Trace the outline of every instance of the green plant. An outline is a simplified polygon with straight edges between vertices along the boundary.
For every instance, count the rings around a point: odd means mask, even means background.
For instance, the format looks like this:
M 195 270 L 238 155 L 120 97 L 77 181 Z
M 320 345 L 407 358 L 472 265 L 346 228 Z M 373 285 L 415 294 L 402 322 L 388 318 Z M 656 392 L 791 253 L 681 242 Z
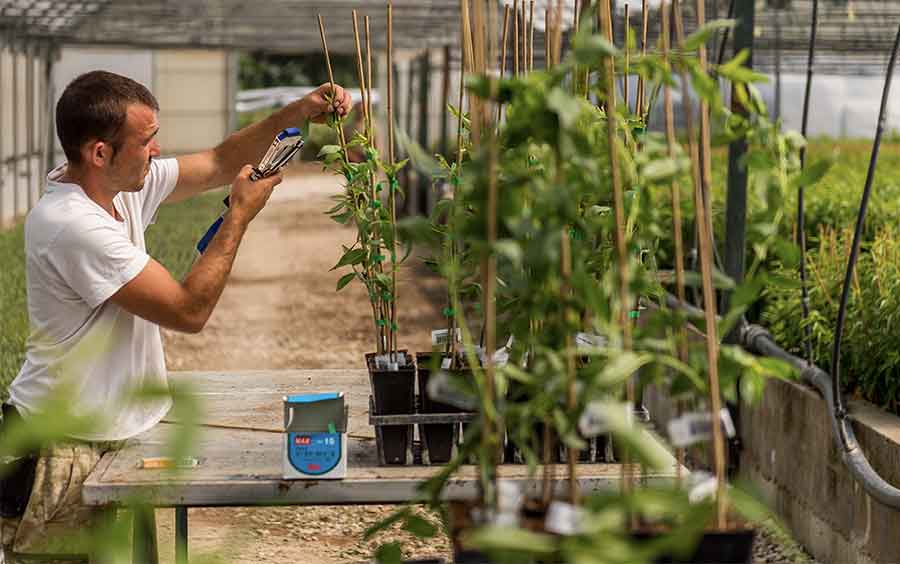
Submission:
M 623 106 L 613 106 L 607 84 L 589 84 L 589 94 L 601 102 L 595 106 L 581 90 L 572 94 L 572 75 L 609 72 L 598 64 L 608 57 L 621 66 L 621 53 L 606 40 L 583 29 L 575 36 L 569 58 L 547 71 L 499 81 L 476 67 L 469 81 L 472 144 L 470 159 L 462 170 L 443 162 L 443 169 L 457 174 L 454 198 L 445 207 L 457 211 L 446 224 L 418 220 L 427 241 L 437 238 L 449 279 L 461 269 L 449 255 L 456 244 L 468 250 L 473 264 L 480 264 L 486 323 L 486 359 L 491 359 L 492 307 L 497 306 L 497 336 L 514 338 L 507 364 L 499 366 L 475 357 L 475 340 L 462 308 L 459 286 L 451 294 L 474 384 L 467 388 L 482 416 L 470 427 L 457 458 L 420 487 L 423 498 L 438 507 L 446 484 L 463 462 L 475 458 L 481 487 L 476 504 L 490 517 L 503 509 L 496 479 L 497 454 L 505 431 L 523 452 L 535 480 L 539 462 L 549 462 L 550 442 L 559 440 L 571 454 L 586 446 L 578 423 L 588 410 L 598 414 L 625 454 L 651 468 L 660 463 L 657 447 L 630 419 L 632 404 L 620 402 L 622 390 L 639 370 L 648 379 L 662 380 L 676 394 L 703 403 L 710 395 L 706 375 L 711 372 L 705 343 L 694 343 L 685 359 L 678 356 L 675 334 L 687 321 L 682 313 L 664 309 L 636 330 L 628 316 L 640 299 L 659 302 L 663 291 L 657 280 L 657 250 L 671 228 L 671 218 L 661 212 L 669 203 L 670 183 L 684 177 L 689 161 L 683 148 L 670 153 L 667 141 L 659 135 L 632 130 L 636 118 Z M 816 177 L 798 173 L 797 136 L 782 133 L 767 118 L 760 97 L 749 84 L 760 77 L 743 67 L 744 53 L 718 68 L 718 75 L 734 82 L 747 115 L 732 114 L 721 101 L 718 88 L 692 54 L 721 23 L 699 29 L 670 60 L 653 53 L 634 62 L 652 91 L 674 82 L 670 64 L 690 77 L 691 87 L 711 106 L 725 136 L 749 142 L 748 165 L 769 171 L 754 178 L 756 193 L 770 205 L 748 218 L 754 244 L 749 280 L 739 287 L 721 275 L 721 284 L 732 291 L 732 305 L 713 335 L 721 336 L 757 297 L 762 284 L 771 282 L 760 267 L 773 258 L 786 262 L 795 255 L 792 245 L 781 236 L 785 215 L 784 197 L 798 182 L 811 183 Z M 710 504 L 684 505 L 683 493 L 640 490 L 584 500 L 588 530 L 579 535 L 558 537 L 487 523 L 468 539 L 500 561 L 517 561 L 554 554 L 574 560 L 586 554 L 609 561 L 642 561 L 671 546 L 634 545 L 629 536 L 629 515 L 638 515 L 671 531 L 660 544 L 673 543 L 687 530 L 700 535 L 712 515 Z M 734 397 L 739 374 L 749 397 L 756 398 L 767 377 L 788 372 L 778 363 L 756 359 L 733 347 L 722 346 L 717 362 L 724 397 Z M 572 339 L 579 330 L 602 336 L 596 346 L 578 350 Z M 568 500 L 578 505 L 577 469 L 570 456 Z M 501 125 L 493 123 L 494 105 L 504 105 L 507 118 Z M 545 509 L 553 497 L 545 478 L 540 501 Z M 625 193 L 615 184 L 620 173 Z
M 900 371 L 900 357 L 897 353 L 896 329 L 900 320 L 900 254 L 899 231 L 894 227 L 883 227 L 866 243 L 860 257 L 852 286 L 842 349 L 842 366 L 846 367 L 845 392 L 863 398 L 897 413 L 900 409 L 900 386 L 897 376 Z M 814 363 L 830 372 L 834 328 L 852 234 L 852 228 L 821 228 L 818 237 L 818 245 L 807 254 L 807 265 L 809 276 L 810 316 L 807 324 L 811 328 Z M 777 342 L 797 353 L 804 338 L 803 329 L 806 325 L 799 319 L 800 297 L 796 289 L 788 287 L 774 287 L 766 290 L 766 306 L 762 318 Z

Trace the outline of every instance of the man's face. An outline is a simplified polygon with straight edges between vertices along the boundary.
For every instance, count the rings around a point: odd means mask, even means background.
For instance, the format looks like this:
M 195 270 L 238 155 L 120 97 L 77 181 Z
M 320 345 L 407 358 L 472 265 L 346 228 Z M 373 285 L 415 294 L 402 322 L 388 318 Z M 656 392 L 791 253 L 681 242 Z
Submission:
M 158 116 L 152 108 L 142 104 L 130 104 L 127 109 L 127 116 L 121 135 L 121 143 L 111 160 L 108 172 L 110 181 L 116 190 L 133 192 L 141 190 L 145 179 L 149 171 L 151 159 L 160 155 L 160 150 L 156 135 L 159 129 Z

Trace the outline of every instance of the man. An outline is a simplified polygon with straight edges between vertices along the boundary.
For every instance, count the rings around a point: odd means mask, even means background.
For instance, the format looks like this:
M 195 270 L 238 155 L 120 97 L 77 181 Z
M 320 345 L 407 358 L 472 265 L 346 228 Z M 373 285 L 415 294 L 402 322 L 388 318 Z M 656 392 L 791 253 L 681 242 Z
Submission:
M 330 114 L 347 115 L 351 98 L 341 87 L 325 85 L 262 121 L 233 134 L 214 149 L 170 159 L 159 159 L 157 101 L 147 89 L 128 78 L 99 70 L 78 77 L 63 92 L 56 110 L 57 132 L 68 162 L 48 174 L 46 192 L 26 218 L 25 233 L 28 305 L 31 328 L 24 365 L 9 388 L 10 400 L 4 414 L 38 419 L 55 415 L 42 411 L 54 394 L 67 393 L 66 403 L 73 415 L 90 416 L 104 424 L 71 430 L 67 442 L 44 448 L 36 459 L 33 488 L 19 503 L 5 503 L 0 528 L 1 544 L 15 553 L 72 553 L 71 545 L 58 546 L 73 528 L 86 525 L 94 516 L 91 509 L 81 505 L 81 485 L 103 454 L 123 440 L 156 426 L 170 408 L 171 400 L 163 395 L 140 397 L 139 390 L 166 387 L 166 372 L 159 328 L 196 333 L 205 326 L 223 290 L 241 240 L 249 224 L 266 203 L 281 175 L 251 182 L 249 164 L 258 162 L 277 133 L 285 127 L 324 121 Z M 181 201 L 231 181 L 230 206 L 214 239 L 181 283 L 145 252 L 144 230 L 152 223 L 160 203 Z

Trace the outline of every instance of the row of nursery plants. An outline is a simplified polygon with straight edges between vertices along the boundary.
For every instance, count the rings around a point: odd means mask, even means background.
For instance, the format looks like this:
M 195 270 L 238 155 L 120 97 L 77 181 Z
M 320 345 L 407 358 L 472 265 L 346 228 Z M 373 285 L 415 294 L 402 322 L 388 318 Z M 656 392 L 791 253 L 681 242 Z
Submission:
M 900 233 L 897 228 L 884 226 L 866 242 L 858 262 L 850 290 L 850 300 L 842 343 L 842 361 L 845 391 L 854 396 L 866 399 L 895 413 L 900 413 L 900 361 L 896 339 L 900 325 Z M 764 323 L 779 343 L 785 343 L 796 353 L 801 353 L 805 327 L 810 327 L 813 357 L 817 365 L 830 373 L 834 331 L 853 233 L 851 226 L 839 229 L 828 227 L 819 229 L 816 245 L 808 251 L 807 266 L 810 307 L 810 318 L 804 323 L 798 314 L 801 310 L 800 293 L 795 287 L 772 287 L 765 292 L 766 305 L 763 315 Z
M 457 120 L 457 153 L 451 158 L 421 159 L 417 166 L 432 173 L 442 198 L 430 216 L 397 220 L 398 172 L 409 163 L 395 161 L 391 77 L 387 77 L 387 147 L 377 147 L 369 93 L 363 130 L 321 151 L 322 160 L 344 178 L 344 190 L 328 213 L 339 223 L 355 226 L 356 238 L 337 263 L 339 290 L 350 283 L 364 284 L 372 313 L 373 349 L 365 360 L 372 381 L 374 415 L 413 412 L 415 366 L 428 369 L 431 382 L 419 381 L 419 400 L 475 412 L 447 463 L 419 485 L 419 500 L 439 511 L 453 540 L 457 561 L 497 562 L 554 561 L 639 562 L 671 557 L 688 561 L 744 562 L 749 557 L 750 521 L 763 515 L 741 488 L 726 483 L 722 407 L 741 385 L 745 401 L 758 398 L 767 377 L 790 377 L 790 370 L 776 362 L 756 358 L 720 341 L 764 288 L 780 283 L 761 266 L 771 261 L 794 265 L 797 254 L 786 232 L 783 200 L 799 183 L 812 184 L 823 167 L 802 173 L 798 153 L 803 140 L 772 123 L 752 83 L 763 78 L 745 67 L 746 53 L 713 68 L 718 77 L 731 83 L 742 110 L 734 112 L 724 103 L 706 62 L 705 44 L 733 21 L 699 22 L 698 31 L 685 38 L 679 4 L 661 3 L 661 43 L 636 50 L 633 32 L 622 49 L 612 43 L 609 3 L 584 4 L 567 52 L 563 58 L 560 13 L 547 10 L 547 67 L 534 69 L 524 25 L 512 26 L 509 6 L 501 17 L 495 3 L 461 2 L 462 59 L 467 78 L 451 111 Z M 755 210 L 748 219 L 753 242 L 747 279 L 738 286 L 714 269 L 709 194 L 712 190 L 710 134 L 712 124 L 729 140 L 745 140 L 757 190 L 772 204 Z M 447 281 L 444 339 L 417 358 L 402 347 L 402 301 L 397 293 L 397 276 L 413 245 L 433 251 L 425 262 Z M 638 420 L 641 386 L 653 382 L 677 398 L 687 420 L 699 421 L 702 431 L 679 442 L 672 486 L 648 486 L 637 478 L 644 471 L 673 471 L 672 459 Z M 583 491 L 579 481 L 580 455 L 596 435 L 610 436 L 622 473 L 619 491 Z M 712 447 L 715 476 L 681 478 L 683 447 L 708 442 Z M 370 536 L 397 522 L 418 536 L 434 536 L 440 528 L 409 506 L 369 531 Z M 401 426 L 382 430 L 383 463 L 409 463 L 409 431 Z M 511 443 L 521 455 L 534 486 L 526 492 L 503 480 L 498 470 Z M 462 466 L 472 464 L 478 479 L 478 496 L 444 505 L 449 485 Z M 682 205 L 697 215 L 699 272 L 685 271 Z M 365 94 L 371 89 L 371 56 L 354 13 L 359 82 Z M 697 320 L 665 305 L 668 290 L 685 302 L 688 288 L 695 287 L 706 314 Z M 672 90 L 699 95 L 700 104 L 684 106 L 686 130 L 674 131 Z M 614 81 L 623 74 L 639 76 L 637 104 L 618 101 Z M 524 65 L 506 73 L 507 40 L 513 29 L 521 33 Z M 645 119 L 655 103 L 665 105 L 666 133 L 648 132 Z M 401 547 L 389 542 L 378 551 L 380 561 L 401 561 Z M 730 292 L 730 310 L 717 312 L 717 289 Z M 389 4 L 387 53 L 392 68 L 392 16 Z M 347 158 L 351 149 L 366 155 L 361 163 Z M 662 276 L 660 262 L 671 264 L 674 276 Z M 660 251 L 672 241 L 669 256 Z

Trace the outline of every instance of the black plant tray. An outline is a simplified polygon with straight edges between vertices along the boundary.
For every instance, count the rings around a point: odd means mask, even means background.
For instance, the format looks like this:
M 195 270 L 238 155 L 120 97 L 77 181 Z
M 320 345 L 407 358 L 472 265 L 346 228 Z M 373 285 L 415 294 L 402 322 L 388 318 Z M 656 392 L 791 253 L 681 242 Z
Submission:
M 375 410 L 374 399 L 371 395 L 369 401 L 369 424 L 375 428 L 376 445 L 379 465 L 387 465 L 384 446 L 385 436 L 385 427 L 407 426 L 410 430 L 408 435 L 412 437 L 412 429 L 416 426 L 427 424 L 448 424 L 453 426 L 453 431 L 451 439 L 453 443 L 452 453 L 455 454 L 455 449 L 461 438 L 459 424 L 471 421 L 477 417 L 477 413 L 470 412 L 450 413 L 419 413 L 384 415 L 374 415 Z M 423 441 L 415 441 L 412 452 L 406 457 L 407 465 L 432 464 L 442 464 L 446 462 L 432 462 L 427 446 Z M 421 398 L 417 395 L 415 399 L 414 411 L 418 412 Z

